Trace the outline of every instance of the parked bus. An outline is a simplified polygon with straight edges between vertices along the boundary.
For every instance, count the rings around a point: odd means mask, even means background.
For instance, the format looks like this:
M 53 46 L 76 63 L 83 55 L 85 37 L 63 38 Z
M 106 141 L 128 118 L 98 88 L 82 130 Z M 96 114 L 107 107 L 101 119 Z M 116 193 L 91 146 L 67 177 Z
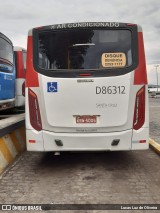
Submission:
M 14 47 L 15 63 L 16 72 L 15 87 L 15 105 L 16 107 L 20 107 L 25 105 L 25 97 L 24 99 L 25 93 L 25 79 L 26 63 L 26 50 L 24 48 L 20 47 Z
M 56 152 L 69 151 L 107 151 L 130 150 L 141 150 L 148 149 L 149 139 L 148 94 L 146 67 L 142 29 L 139 25 L 133 24 L 106 22 L 84 22 L 82 23 L 74 23 L 62 24 L 33 28 L 28 35 L 26 85 L 25 93 L 26 97 L 26 124 L 27 150 L 32 151 L 52 151 Z
M 13 45 L 12 43 L 4 34 L 0 33 L 0 110 L 3 110 L 8 109 L 14 107 L 15 99 L 15 71 L 14 66 L 13 49 Z

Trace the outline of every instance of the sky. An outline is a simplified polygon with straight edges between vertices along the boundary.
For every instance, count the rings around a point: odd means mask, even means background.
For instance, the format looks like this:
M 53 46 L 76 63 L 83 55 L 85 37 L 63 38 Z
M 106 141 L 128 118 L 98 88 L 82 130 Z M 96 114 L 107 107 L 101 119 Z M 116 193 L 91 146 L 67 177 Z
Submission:
M 48 25 L 65 23 L 74 22 L 97 22 L 101 21 L 104 22 L 116 22 L 133 23 L 141 25 L 143 29 L 144 42 L 146 58 L 148 78 L 148 82 L 151 84 L 156 84 L 156 69 L 154 65 L 160 64 L 160 0 L 0 0 L 0 31 L 12 40 L 14 46 L 20 46 L 26 49 L 27 45 L 27 38 L 28 30 L 34 27 Z M 159 85 L 160 83 L 160 65 L 157 69 L 159 78 Z

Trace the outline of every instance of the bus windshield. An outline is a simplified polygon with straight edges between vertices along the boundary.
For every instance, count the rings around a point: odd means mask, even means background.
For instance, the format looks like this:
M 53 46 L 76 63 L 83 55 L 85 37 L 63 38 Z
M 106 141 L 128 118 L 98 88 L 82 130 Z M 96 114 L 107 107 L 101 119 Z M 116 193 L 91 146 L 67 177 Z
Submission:
M 132 40 L 132 34 L 130 30 L 114 30 L 80 29 L 69 30 L 43 31 L 39 32 L 38 37 L 38 64 L 39 68 L 47 70 L 53 70 L 66 69 L 70 70 L 77 69 L 109 69 L 130 67 L 132 64 L 132 50 L 131 46 Z
M 9 64 L 13 64 L 13 49 L 11 44 L 10 44 L 4 39 L 0 37 L 0 60 L 3 61 L 3 59 L 6 63 L 9 62 Z

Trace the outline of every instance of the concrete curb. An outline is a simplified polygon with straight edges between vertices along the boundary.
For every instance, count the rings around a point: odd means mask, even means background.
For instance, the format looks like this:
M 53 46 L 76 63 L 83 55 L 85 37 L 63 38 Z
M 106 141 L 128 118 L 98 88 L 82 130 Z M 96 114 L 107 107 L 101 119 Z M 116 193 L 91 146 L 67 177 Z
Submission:
M 1 137 L 0 138 L 0 174 L 3 172 L 6 167 L 12 163 L 17 155 L 21 153 L 25 150 L 26 143 L 25 132 L 25 127 L 23 126 Z
M 150 147 L 153 149 L 160 155 L 160 144 L 154 141 L 154 140 L 150 138 L 149 143 Z

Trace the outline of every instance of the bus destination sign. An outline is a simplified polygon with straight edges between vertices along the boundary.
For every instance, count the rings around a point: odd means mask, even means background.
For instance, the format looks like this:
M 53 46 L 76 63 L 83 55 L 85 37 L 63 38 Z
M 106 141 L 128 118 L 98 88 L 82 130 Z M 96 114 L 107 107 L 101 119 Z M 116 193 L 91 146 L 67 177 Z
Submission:
M 116 22 L 83 22 L 79 23 L 69 23 L 63 24 L 51 25 L 51 27 L 49 28 L 54 29 L 59 29 L 74 28 L 85 28 L 100 27 L 116 27 L 116 28 L 120 26 L 120 23 Z

